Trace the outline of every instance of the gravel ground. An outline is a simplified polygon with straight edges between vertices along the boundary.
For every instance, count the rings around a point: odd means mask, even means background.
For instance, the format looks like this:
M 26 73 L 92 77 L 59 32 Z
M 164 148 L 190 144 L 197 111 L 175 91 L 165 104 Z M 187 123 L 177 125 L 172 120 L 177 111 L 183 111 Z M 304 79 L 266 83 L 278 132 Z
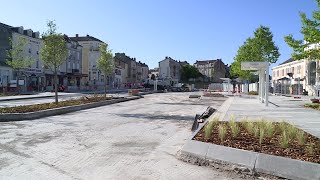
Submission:
M 206 167 L 189 164 L 177 159 L 176 155 L 191 134 L 190 130 L 195 114 L 204 112 L 208 105 L 218 108 L 223 101 L 218 99 L 209 98 L 199 99 L 188 99 L 189 95 L 195 93 L 168 93 L 147 95 L 141 99 L 62 115 L 44 118 L 38 120 L 6 123 L 0 123 L 0 179 L 185 179 L 240 179 L 233 173 L 222 172 Z

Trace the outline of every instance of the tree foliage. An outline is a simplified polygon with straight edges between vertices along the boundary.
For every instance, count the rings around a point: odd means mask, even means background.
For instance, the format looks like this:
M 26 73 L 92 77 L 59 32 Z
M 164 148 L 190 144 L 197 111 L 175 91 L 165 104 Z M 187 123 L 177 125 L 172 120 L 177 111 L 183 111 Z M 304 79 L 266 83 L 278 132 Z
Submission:
M 48 68 L 53 71 L 54 75 L 55 100 L 55 103 L 58 104 L 58 95 L 57 72 L 60 65 L 65 62 L 68 55 L 67 43 L 66 42 L 62 34 L 56 32 L 56 24 L 52 21 L 48 21 L 47 26 L 48 26 L 48 30 L 42 35 L 43 43 L 44 41 L 44 46 L 40 51 L 40 56 L 46 68 Z
M 152 74 L 151 77 L 152 80 L 155 80 L 156 78 L 155 74 Z
M 320 40 L 320 11 L 318 10 L 313 12 L 313 19 L 311 19 L 307 18 L 306 14 L 300 11 L 300 15 L 302 24 L 301 31 L 300 31 L 303 36 L 303 40 L 298 40 L 294 39 L 292 34 L 290 34 L 284 37 L 284 38 L 287 43 L 293 50 L 292 57 L 297 60 L 306 59 L 312 60 L 316 59 L 320 59 L 320 49 L 318 48 L 310 48 L 310 45 L 319 44 Z M 316 0 L 318 7 L 319 9 L 320 7 L 320 0 Z
M 49 21 L 47 24 L 48 28 L 47 32 L 45 32 L 42 36 L 44 44 L 44 46 L 40 51 L 40 56 L 45 66 L 54 72 L 56 72 L 59 66 L 65 62 L 68 55 L 68 51 L 66 42 L 62 34 L 56 32 L 56 25 L 53 21 Z
M 19 71 L 32 65 L 34 61 L 33 58 L 25 53 L 26 46 L 28 43 L 27 39 L 24 37 L 20 36 L 17 38 L 18 39 L 13 41 L 11 40 L 10 39 L 12 47 L 11 49 L 7 51 L 8 57 L 9 57 L 6 62 L 12 69 Z
M 235 77 L 239 77 L 242 79 L 252 79 L 252 73 L 251 71 L 241 70 L 241 62 L 255 61 L 275 63 L 278 59 L 280 55 L 279 50 L 279 49 L 275 44 L 273 40 L 273 35 L 269 28 L 264 26 L 261 26 L 255 30 L 254 35 L 253 37 L 249 37 L 243 44 L 244 45 L 240 46 L 235 57 L 234 58 L 235 61 L 231 64 L 231 76 Z
M 198 70 L 197 68 L 191 65 L 187 64 L 187 65 L 182 66 L 181 73 L 181 79 L 186 81 L 190 79 L 191 78 L 197 78 L 202 76 L 202 75 Z
M 11 47 L 13 47 L 9 50 L 7 52 L 8 59 L 6 60 L 6 64 L 8 64 L 12 69 L 16 71 L 17 80 L 16 84 L 17 84 L 18 95 L 20 92 L 19 83 L 19 79 L 21 75 L 21 70 L 22 70 L 30 66 L 34 63 L 34 61 L 33 57 L 32 57 L 25 52 L 26 50 L 26 46 L 28 43 L 27 39 L 24 37 L 19 35 L 16 39 L 10 39 Z
M 115 68 L 113 55 L 111 50 L 108 48 L 108 44 L 102 43 L 99 48 L 100 53 L 100 57 L 97 63 L 97 66 L 100 71 L 103 72 L 104 76 L 104 80 L 105 86 L 104 84 L 105 94 L 106 97 L 106 77 L 112 73 L 113 73 Z

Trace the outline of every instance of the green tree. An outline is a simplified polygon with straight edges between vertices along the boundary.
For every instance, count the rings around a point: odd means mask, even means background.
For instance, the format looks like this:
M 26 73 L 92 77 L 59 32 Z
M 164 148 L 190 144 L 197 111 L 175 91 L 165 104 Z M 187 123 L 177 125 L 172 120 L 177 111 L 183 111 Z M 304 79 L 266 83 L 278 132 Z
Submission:
M 48 26 L 48 30 L 42 35 L 43 43 L 44 41 L 44 46 L 40 51 L 40 56 L 46 68 L 49 68 L 54 74 L 54 81 L 55 99 L 55 103 L 58 104 L 58 79 L 57 72 L 60 65 L 65 62 L 68 55 L 67 45 L 65 40 L 62 34 L 56 32 L 56 24 L 52 21 L 48 21 L 47 26 Z
M 313 12 L 313 19 L 311 19 L 307 18 L 306 14 L 300 11 L 300 15 L 302 24 L 301 31 L 300 31 L 303 36 L 303 40 L 298 40 L 294 39 L 292 34 L 290 34 L 284 37 L 284 39 L 289 46 L 294 49 L 293 50 L 292 57 L 296 60 L 306 59 L 311 60 L 319 60 L 320 58 L 320 49 L 318 48 L 307 48 L 314 44 L 319 44 L 320 40 L 320 11 L 318 10 Z M 320 7 L 320 0 L 316 0 L 318 7 L 319 9 Z
M 182 80 L 187 81 L 191 78 L 196 78 L 201 77 L 201 73 L 199 72 L 197 68 L 191 65 L 187 64 L 187 65 L 182 66 L 181 73 L 181 78 Z
M 235 76 L 240 78 L 243 79 L 251 79 L 252 77 L 251 71 L 241 70 L 241 62 L 250 61 L 256 61 L 274 63 L 278 60 L 279 56 L 280 56 L 279 49 L 275 44 L 273 40 L 273 35 L 269 28 L 264 26 L 261 26 L 255 30 L 254 35 L 251 39 L 251 37 L 246 40 L 242 46 L 240 46 L 234 59 L 235 61 L 232 63 L 231 68 L 231 76 Z
M 156 78 L 156 77 L 153 73 L 151 76 L 152 81 L 153 80 L 157 79 Z
M 6 64 L 7 64 L 14 70 L 15 70 L 16 76 L 17 82 L 16 80 L 17 88 L 17 93 L 20 94 L 19 80 L 21 76 L 22 70 L 30 66 L 34 63 L 33 57 L 30 56 L 25 53 L 26 49 L 26 44 L 27 46 L 28 42 L 26 38 L 22 36 L 18 36 L 18 37 L 12 40 L 13 39 L 10 39 L 11 45 L 12 48 L 9 50 L 7 52 L 8 59 L 6 60 Z
M 112 52 L 108 47 L 108 46 L 109 45 L 104 43 L 100 45 L 99 50 L 101 54 L 100 53 L 100 57 L 97 63 L 97 66 L 100 71 L 104 74 L 104 94 L 106 98 L 107 90 L 107 76 L 112 74 L 114 71 L 114 60 Z

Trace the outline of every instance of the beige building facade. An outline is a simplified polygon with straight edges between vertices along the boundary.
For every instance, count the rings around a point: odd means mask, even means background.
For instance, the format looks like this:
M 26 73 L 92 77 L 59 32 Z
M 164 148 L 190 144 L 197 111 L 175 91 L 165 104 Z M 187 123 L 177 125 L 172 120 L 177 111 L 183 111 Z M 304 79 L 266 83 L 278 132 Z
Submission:
M 274 88 L 274 92 L 279 93 L 286 94 L 302 94 L 304 88 L 311 96 L 319 96 L 318 92 L 320 83 L 319 76 L 319 69 L 318 67 L 319 61 L 315 60 L 295 60 L 291 58 L 277 66 L 272 68 L 272 83 Z M 299 92 L 300 89 L 300 93 Z

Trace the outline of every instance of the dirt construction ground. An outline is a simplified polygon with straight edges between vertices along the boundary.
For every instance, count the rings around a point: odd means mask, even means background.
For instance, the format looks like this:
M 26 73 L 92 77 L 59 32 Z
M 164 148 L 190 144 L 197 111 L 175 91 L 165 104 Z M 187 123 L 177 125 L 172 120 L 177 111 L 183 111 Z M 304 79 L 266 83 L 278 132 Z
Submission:
M 0 179 L 103 179 L 224 179 L 239 179 L 233 174 L 217 171 L 211 168 L 198 166 L 186 163 L 177 159 L 176 154 L 191 134 L 190 130 L 195 114 L 204 112 L 209 105 L 216 108 L 224 102 L 218 99 L 188 99 L 190 93 L 166 93 L 147 95 L 141 99 L 102 107 L 63 115 L 44 118 L 32 121 L 10 122 L 0 123 Z

